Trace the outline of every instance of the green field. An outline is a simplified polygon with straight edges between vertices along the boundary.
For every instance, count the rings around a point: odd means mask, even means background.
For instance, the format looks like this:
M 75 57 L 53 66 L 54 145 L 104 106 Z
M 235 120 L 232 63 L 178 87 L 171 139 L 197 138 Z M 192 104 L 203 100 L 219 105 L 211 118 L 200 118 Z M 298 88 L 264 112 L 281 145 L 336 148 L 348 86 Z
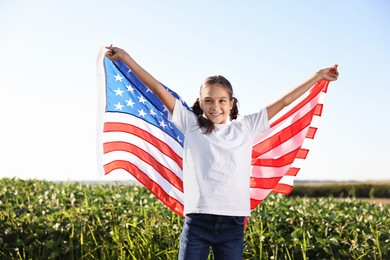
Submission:
M 143 188 L 137 185 L 111 184 L 56 183 L 36 180 L 0 179 L 0 259 L 176 259 L 179 243 L 179 238 L 183 219 L 173 213 L 158 201 Z M 246 229 L 244 259 L 390 259 L 390 205 L 375 204 L 357 199 L 291 197 L 271 195 L 252 214 Z

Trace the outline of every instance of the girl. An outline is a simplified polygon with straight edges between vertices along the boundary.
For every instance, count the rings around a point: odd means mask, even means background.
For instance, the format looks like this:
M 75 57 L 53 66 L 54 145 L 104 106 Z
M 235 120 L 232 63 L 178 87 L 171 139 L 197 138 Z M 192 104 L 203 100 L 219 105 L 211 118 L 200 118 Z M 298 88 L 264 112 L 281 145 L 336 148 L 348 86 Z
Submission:
M 232 87 L 228 80 L 221 76 L 213 76 L 206 79 L 200 87 L 200 96 L 194 104 L 192 112 L 188 110 L 177 100 L 152 76 L 134 61 L 126 51 L 112 46 L 107 47 L 106 57 L 112 60 L 122 60 L 135 74 L 164 104 L 170 113 L 170 119 L 185 135 L 184 152 L 183 156 L 184 208 L 185 219 L 180 242 L 179 259 L 207 259 L 211 246 L 215 259 L 242 259 L 244 243 L 244 218 L 250 216 L 250 194 L 249 196 L 252 145 L 254 138 L 269 129 L 269 120 L 285 107 L 298 98 L 317 82 L 321 80 L 335 81 L 338 77 L 337 65 L 319 71 L 276 101 L 263 108 L 259 112 L 245 116 L 241 120 L 236 120 L 238 112 L 237 105 L 237 100 L 234 96 Z

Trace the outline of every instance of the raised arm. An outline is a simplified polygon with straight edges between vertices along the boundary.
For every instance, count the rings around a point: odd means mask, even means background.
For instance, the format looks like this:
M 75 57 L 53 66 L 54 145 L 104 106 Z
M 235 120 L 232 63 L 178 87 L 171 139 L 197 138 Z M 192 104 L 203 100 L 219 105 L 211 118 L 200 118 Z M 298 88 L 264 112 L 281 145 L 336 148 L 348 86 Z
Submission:
M 268 117 L 269 121 L 272 118 L 285 107 L 287 106 L 304 94 L 308 90 L 316 83 L 321 80 L 333 81 L 337 80 L 339 74 L 337 70 L 338 65 L 334 65 L 333 67 L 320 70 L 314 74 L 309 78 L 305 81 L 291 90 L 279 99 L 272 103 L 267 106 Z
M 174 108 L 175 102 L 175 97 L 171 93 L 166 90 L 162 84 L 157 81 L 154 77 L 145 70 L 137 63 L 136 63 L 128 53 L 120 48 L 114 47 L 112 45 L 108 47 L 105 56 L 111 60 L 122 60 L 147 87 L 158 97 L 168 110 L 171 114 Z

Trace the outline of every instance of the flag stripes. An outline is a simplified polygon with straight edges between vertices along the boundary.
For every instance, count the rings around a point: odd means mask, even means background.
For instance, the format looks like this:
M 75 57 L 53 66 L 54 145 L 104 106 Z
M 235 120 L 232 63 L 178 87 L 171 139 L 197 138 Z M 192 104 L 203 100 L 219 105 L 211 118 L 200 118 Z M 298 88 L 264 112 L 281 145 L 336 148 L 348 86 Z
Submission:
M 133 163 L 126 161 L 117 160 L 105 165 L 104 167 L 106 174 L 110 173 L 114 169 L 122 169 L 130 173 L 142 184 L 153 194 L 163 202 L 167 206 L 172 210 L 178 214 L 182 216 L 184 211 L 183 200 L 178 192 L 173 190 L 166 184 L 164 185 L 164 179 L 153 179 L 147 174 Z
M 169 145 L 168 145 L 164 142 L 154 137 L 153 135 L 146 131 L 136 126 L 129 124 L 128 124 L 109 122 L 104 125 L 104 132 L 122 132 L 126 133 L 131 134 L 140 138 L 144 141 L 158 148 L 164 155 L 168 156 L 174 160 L 182 169 L 182 161 L 181 157 L 176 154 Z
M 280 118 L 271 124 L 271 129 L 258 138 L 253 148 L 252 159 L 251 192 L 251 209 L 254 209 L 271 192 L 285 194 L 289 194 L 292 190 L 294 178 L 299 172 L 301 162 L 307 158 L 309 152 L 311 141 L 314 138 L 317 131 L 317 120 L 322 114 L 323 106 L 322 102 L 326 93 L 329 81 L 321 81 L 316 84 L 305 98 Z

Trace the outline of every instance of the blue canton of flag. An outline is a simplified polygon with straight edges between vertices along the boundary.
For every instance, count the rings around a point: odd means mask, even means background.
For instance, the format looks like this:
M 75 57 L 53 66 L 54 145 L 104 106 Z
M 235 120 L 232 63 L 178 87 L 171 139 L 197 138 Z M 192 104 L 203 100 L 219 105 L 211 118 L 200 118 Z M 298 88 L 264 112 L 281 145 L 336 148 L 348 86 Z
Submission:
M 151 90 L 146 87 L 122 61 L 111 62 L 108 58 L 104 58 L 105 67 L 107 76 L 106 81 L 106 106 L 106 112 L 117 112 L 130 114 L 148 122 L 164 131 L 183 146 L 184 136 L 168 119 L 168 111 L 161 101 L 153 94 Z M 188 108 L 184 101 L 173 91 L 166 87 L 166 89 L 170 92 Z

